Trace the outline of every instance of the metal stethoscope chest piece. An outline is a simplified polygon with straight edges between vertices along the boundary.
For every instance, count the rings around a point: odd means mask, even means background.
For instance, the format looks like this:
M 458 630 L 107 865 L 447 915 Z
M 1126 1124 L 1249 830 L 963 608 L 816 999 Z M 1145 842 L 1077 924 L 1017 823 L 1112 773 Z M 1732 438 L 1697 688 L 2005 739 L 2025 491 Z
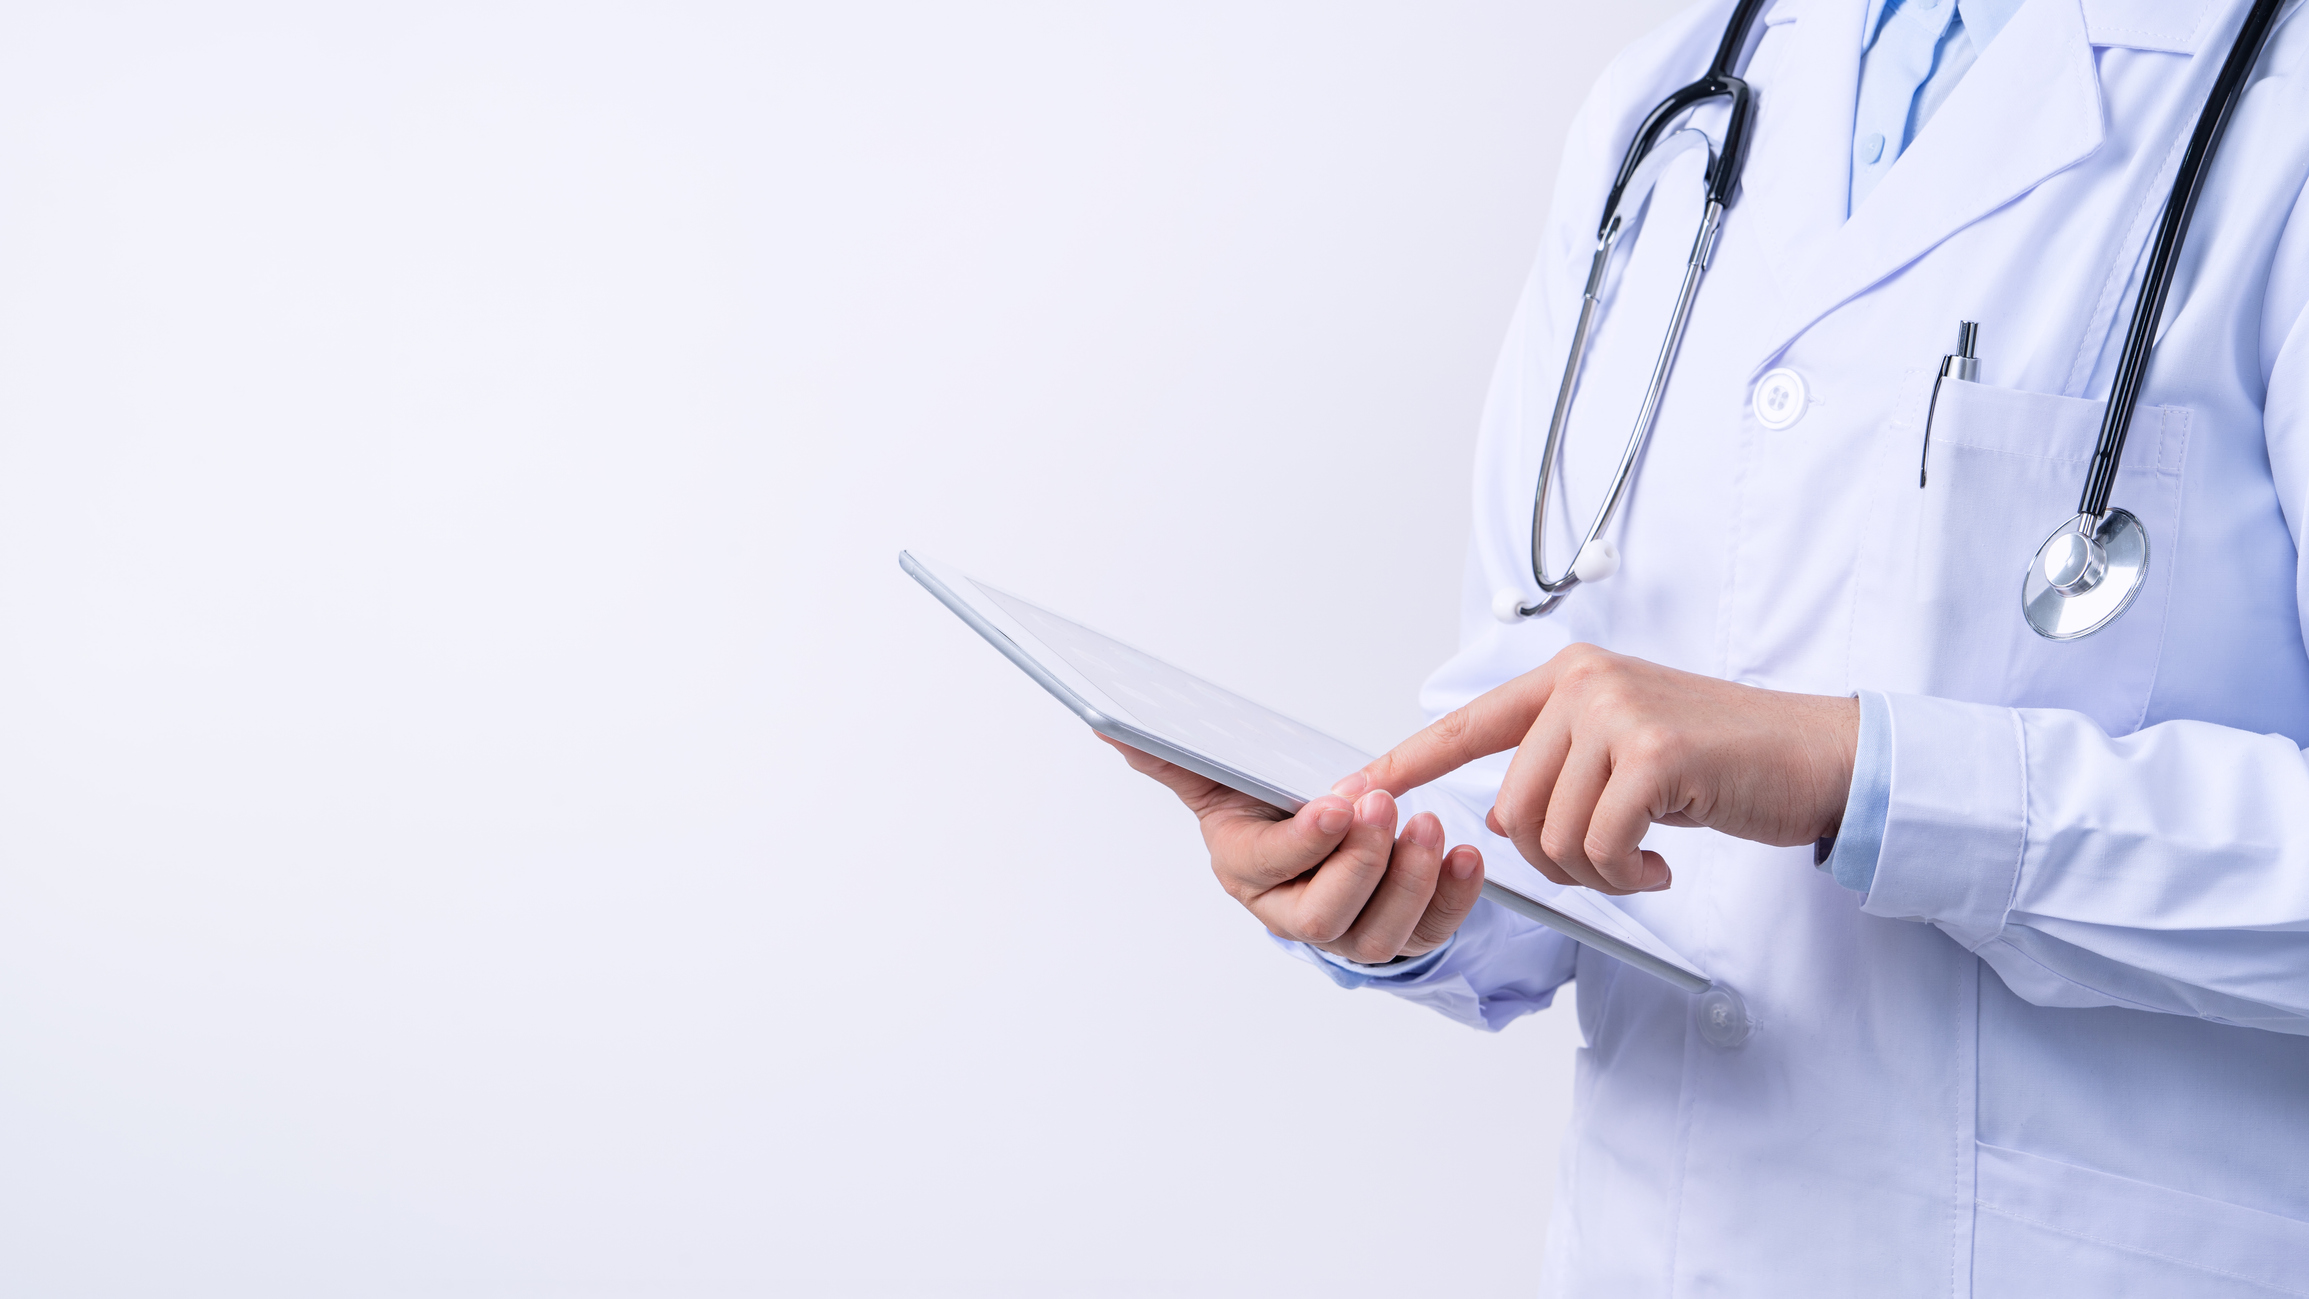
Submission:
M 2145 582 L 2149 560 L 2148 534 L 2129 511 L 2112 508 L 2097 516 L 2080 514 L 2049 537 L 2033 558 L 2023 581 L 2022 606 L 2028 624 L 2040 635 L 2053 640 L 2077 639 L 2105 626 L 2127 610 Z

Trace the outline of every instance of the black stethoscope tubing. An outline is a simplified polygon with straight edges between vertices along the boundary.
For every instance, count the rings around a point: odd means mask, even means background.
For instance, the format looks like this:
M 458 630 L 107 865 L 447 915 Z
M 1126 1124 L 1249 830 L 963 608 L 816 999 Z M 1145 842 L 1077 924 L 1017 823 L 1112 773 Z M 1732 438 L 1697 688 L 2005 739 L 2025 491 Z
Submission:
M 1732 113 L 1726 127 L 1724 144 L 1709 175 L 1707 200 L 1729 207 L 1744 169 L 1754 105 L 1754 94 L 1745 81 L 1733 75 L 1733 69 L 1745 49 L 1754 20 L 1771 0 L 1739 0 L 1706 76 L 1673 91 L 1650 112 L 1635 133 L 1605 203 L 1598 235 L 1617 209 L 1626 187 L 1644 158 L 1673 118 L 1710 99 L 1729 98 Z
M 2078 514 L 2098 517 L 2106 511 L 2178 257 L 2213 160 L 2283 0 L 2255 0 L 2202 110 L 2179 167 L 2150 255 L 2146 276 L 2119 361 L 2101 431 L 2079 504 Z
M 1603 576 L 1616 566 L 1616 554 L 1601 540 L 1623 498 L 1638 456 L 1654 421 L 1701 282 L 1710 262 L 1722 216 L 1735 195 L 1744 165 L 1754 112 L 1754 92 L 1731 71 L 1744 52 L 1754 20 L 1770 0 L 1739 0 L 1708 73 L 1662 99 L 1638 126 L 1614 178 L 1598 228 L 1597 242 L 1537 475 L 1530 538 L 1531 573 L 1539 591 L 1539 602 L 1527 605 L 1519 588 L 1502 589 L 1495 597 L 1492 611 L 1503 621 L 1514 622 L 1551 611 L 1579 582 Z M 1584 364 L 1586 348 L 1601 313 L 1610 258 L 1632 215 L 1622 204 L 1645 205 L 1659 169 L 1644 165 L 1674 120 L 1696 106 L 1717 99 L 1730 100 L 1724 144 L 1719 152 L 1699 131 L 1675 131 L 1683 146 L 1709 145 L 1706 201 L 1676 306 L 1636 420 L 1602 505 L 1596 512 L 1572 564 L 1554 579 L 1545 572 L 1546 500 Z M 1608 561 L 1599 569 L 1588 557 L 1599 544 Z

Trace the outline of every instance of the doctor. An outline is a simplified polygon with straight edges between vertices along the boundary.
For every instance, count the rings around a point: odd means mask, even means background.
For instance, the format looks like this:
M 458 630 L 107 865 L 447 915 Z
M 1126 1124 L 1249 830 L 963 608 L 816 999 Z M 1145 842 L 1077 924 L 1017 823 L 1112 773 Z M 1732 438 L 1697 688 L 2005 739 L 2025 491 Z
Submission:
M 2161 210 L 2189 135 L 2249 7 L 2245 0 L 1778 0 L 1763 11 L 1740 73 L 1756 94 L 1751 150 L 1648 444 L 1610 531 L 1620 565 L 1541 616 L 1496 622 L 1495 590 L 1537 601 L 1530 550 L 1534 484 L 1607 189 L 1642 115 L 1709 65 L 1733 4 L 1708 0 L 1610 65 L 1573 129 L 1539 257 L 1497 369 L 1480 438 L 1460 651 L 1424 689 L 1435 724 L 1290 819 L 1141 754 L 1127 755 L 1199 814 L 1221 884 L 1341 985 L 1377 987 L 1494 1031 L 1575 983 L 1584 1047 L 1542 1289 L 1575 1296 L 2309 1296 L 2309 660 L 2301 608 L 2309 477 L 2309 27 L 2281 13 L 2219 151 L 2180 257 L 2110 502 L 2140 520 L 2152 562 L 2129 610 L 2086 638 L 2047 640 L 2021 617 L 2020 578 L 2047 535 L 2074 513 Z M 1664 171 L 1587 358 L 1547 523 L 1550 563 L 1564 563 L 1605 494 L 1646 386 L 1702 204 L 1704 150 Z M 1601 890 L 1746 998 L 1753 1030 L 1734 1046 L 1701 1035 L 1689 996 L 1478 900 L 1485 825 L 1557 882 Z M 1935 381 L 1961 320 L 1980 322 L 1977 379 Z M 1727 110 L 1712 102 L 1690 120 L 1723 147 Z

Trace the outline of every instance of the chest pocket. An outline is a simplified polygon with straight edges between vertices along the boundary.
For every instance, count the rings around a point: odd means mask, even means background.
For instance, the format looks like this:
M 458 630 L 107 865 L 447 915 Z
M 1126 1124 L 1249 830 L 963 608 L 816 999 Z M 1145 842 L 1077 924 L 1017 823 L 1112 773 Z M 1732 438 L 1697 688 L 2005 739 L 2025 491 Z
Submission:
M 2127 734 L 2141 725 L 2163 642 L 2168 598 L 2178 555 L 2181 488 L 2191 421 L 2186 407 L 2138 406 L 2110 503 L 2139 517 L 2149 538 L 2149 572 L 2129 611 L 2088 637 L 2058 642 L 2038 637 L 2021 614 L 2023 578 L 2040 544 L 2075 511 L 2106 403 L 1949 380 L 1942 384 L 1933 416 L 1924 488 L 1915 484 L 1913 451 L 1900 487 L 1914 502 L 1906 511 L 1908 543 L 1888 538 L 1890 580 L 1883 599 L 1868 601 L 1888 638 L 1873 637 L 1900 688 L 1981 703 L 2074 709 L 2090 716 L 2112 734 Z M 1920 432 L 1929 378 L 1916 404 L 1914 424 Z

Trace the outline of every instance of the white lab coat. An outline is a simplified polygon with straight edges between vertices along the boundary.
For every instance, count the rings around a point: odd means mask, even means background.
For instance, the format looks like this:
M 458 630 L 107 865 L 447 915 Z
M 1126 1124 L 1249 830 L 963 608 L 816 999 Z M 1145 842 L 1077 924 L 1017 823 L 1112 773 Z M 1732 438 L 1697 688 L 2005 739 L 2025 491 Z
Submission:
M 1399 992 L 1493 1027 L 1575 974 L 1584 1049 L 1550 1234 L 1545 1291 L 1565 1295 L 2309 1295 L 2309 686 L 2299 541 L 2309 518 L 2309 275 L 2309 21 L 2284 20 L 2234 121 L 2189 238 L 2113 500 L 2142 518 L 2152 541 L 2151 577 L 2129 614 L 2093 638 L 2056 644 L 2030 633 L 2018 608 L 2022 572 L 2041 540 L 2074 511 L 2144 254 L 2184 142 L 2247 7 L 2243 0 L 2028 0 L 1851 220 L 1845 213 L 1861 0 L 1783 0 L 1769 11 L 1747 75 L 1760 97 L 1752 157 L 1620 525 L 1621 573 L 1575 591 L 1554 615 L 1503 628 L 1487 612 L 1494 589 L 1528 579 L 1527 534 L 1536 462 L 1607 182 L 1640 115 L 1707 64 L 1731 5 L 1710 0 L 1610 67 L 1573 130 L 1541 256 L 1500 362 L 1480 442 L 1462 650 L 1430 683 L 1425 704 L 1443 711 L 1583 640 L 1665 664 L 1780 690 L 1891 695 L 1894 788 L 1881 862 L 1865 899 L 1812 868 L 1809 849 L 1771 849 L 1699 831 L 1654 830 L 1676 884 L 1624 904 L 1650 928 L 1746 995 L 1758 1028 L 1735 1050 L 1703 1041 L 1684 993 L 1484 905 L 1436 971 Z M 1550 562 L 1564 564 L 1618 456 L 1689 242 L 1700 190 L 1694 154 L 1665 179 L 1585 377 Z M 1943 390 L 1924 489 L 1917 463 L 1931 378 L 1961 319 L 1980 321 L 1981 383 Z M 1749 407 L 1755 381 L 1779 365 L 1804 376 L 1811 403 L 1793 427 L 1766 430 Z M 1455 805 L 1415 793 L 1463 840 L 1481 832 Z

